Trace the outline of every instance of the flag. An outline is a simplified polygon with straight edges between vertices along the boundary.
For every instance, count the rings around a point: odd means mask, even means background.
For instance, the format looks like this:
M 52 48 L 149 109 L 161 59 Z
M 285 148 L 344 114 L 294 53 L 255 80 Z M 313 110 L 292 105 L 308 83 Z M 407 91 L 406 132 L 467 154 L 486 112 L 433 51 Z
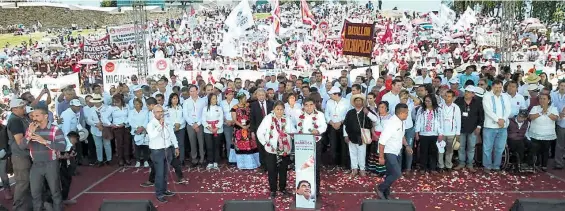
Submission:
M 381 43 L 385 43 L 393 41 L 392 40 L 392 30 L 390 28 L 390 24 L 388 21 L 386 24 L 385 34 L 381 37 Z
M 281 12 L 279 2 L 279 0 L 275 0 L 274 7 L 273 11 L 271 16 L 273 20 L 273 24 L 275 35 L 278 35 L 280 31 L 280 22 Z
M 312 25 L 310 26 L 315 26 L 316 24 L 313 19 L 314 17 L 314 16 L 310 10 L 308 5 L 305 0 L 301 0 L 301 6 L 300 4 L 302 18 L 303 24 Z
M 228 31 L 236 36 L 239 36 L 243 34 L 245 30 L 253 26 L 254 25 L 253 14 L 247 0 L 243 0 L 235 7 L 226 19 L 224 23 L 229 27 Z
M 345 19 L 343 25 L 341 32 L 341 40 L 344 41 L 345 37 L 346 29 L 348 21 L 349 20 Z

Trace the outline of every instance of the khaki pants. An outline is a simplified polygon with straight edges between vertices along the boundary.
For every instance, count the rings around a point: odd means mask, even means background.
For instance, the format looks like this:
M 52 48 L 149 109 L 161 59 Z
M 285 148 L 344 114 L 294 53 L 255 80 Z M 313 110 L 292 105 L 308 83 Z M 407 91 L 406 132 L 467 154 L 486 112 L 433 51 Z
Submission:
M 438 158 L 439 168 L 441 169 L 445 168 L 450 169 L 453 167 L 452 159 L 453 153 L 453 143 L 455 136 L 444 136 L 443 138 L 446 143 L 445 149 L 445 153 L 438 153 Z M 445 163 L 444 160 L 444 155 L 445 157 Z

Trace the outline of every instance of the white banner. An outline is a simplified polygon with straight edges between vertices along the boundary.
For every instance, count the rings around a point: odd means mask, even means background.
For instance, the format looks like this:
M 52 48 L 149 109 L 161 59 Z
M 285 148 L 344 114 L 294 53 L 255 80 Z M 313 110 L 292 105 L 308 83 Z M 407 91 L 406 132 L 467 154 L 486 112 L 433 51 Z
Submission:
M 136 62 L 134 61 L 123 59 L 117 60 L 103 60 L 101 65 L 102 65 L 103 76 L 104 90 L 109 91 L 112 85 L 116 86 L 121 83 L 131 84 L 130 78 L 133 74 L 138 75 L 138 70 Z M 152 77 L 159 78 L 163 76 L 169 78 L 170 71 L 172 63 L 170 59 L 162 58 L 156 59 L 148 59 L 148 75 Z
M 317 163 L 316 158 L 316 142 L 313 135 L 301 134 L 294 134 L 295 156 L 296 185 L 296 208 L 315 208 L 316 202 L 316 181 L 316 175 L 315 170 Z
M 481 34 L 477 36 L 476 41 L 478 46 L 499 46 L 500 44 L 500 33 L 494 33 L 490 34 Z
M 32 94 L 39 94 L 45 86 L 51 91 L 56 93 L 61 91 L 59 90 L 65 86 L 73 86 L 77 94 L 80 93 L 79 73 L 75 73 L 55 78 L 47 76 L 42 78 L 38 78 L 34 77 L 31 84 L 31 90 L 30 90 Z
M 110 42 L 112 45 L 115 44 L 120 48 L 124 47 L 128 47 L 130 45 L 136 44 L 136 38 L 141 36 L 136 34 L 135 26 L 132 24 L 127 24 L 125 25 L 113 27 L 108 27 L 108 33 L 110 37 Z

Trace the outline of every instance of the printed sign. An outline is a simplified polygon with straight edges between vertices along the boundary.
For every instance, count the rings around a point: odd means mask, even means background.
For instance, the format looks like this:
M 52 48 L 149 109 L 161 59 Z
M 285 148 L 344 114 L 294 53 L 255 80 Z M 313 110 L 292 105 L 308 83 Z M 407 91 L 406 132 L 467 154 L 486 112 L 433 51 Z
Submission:
M 373 49 L 375 43 L 374 36 L 374 24 L 356 23 L 346 22 L 345 25 L 344 37 L 343 52 L 344 55 L 348 55 L 364 57 L 371 58 Z
M 476 37 L 476 41 L 478 46 L 500 46 L 500 33 L 494 33 L 490 34 L 483 34 L 479 35 Z
M 120 83 L 131 83 L 130 78 L 133 74 L 138 75 L 139 72 L 137 67 L 137 63 L 138 62 L 124 59 L 120 59 L 118 60 L 103 60 L 102 63 L 104 89 L 109 90 L 112 85 L 116 86 Z M 156 78 L 160 78 L 164 76 L 168 78 L 170 73 L 171 63 L 171 59 L 160 58 L 156 59 L 148 59 L 148 76 Z
M 107 54 L 111 48 L 109 36 L 108 35 L 98 40 L 91 40 L 85 39 L 83 50 L 83 51 L 85 58 L 88 58 L 97 61 L 107 58 Z
M 327 21 L 321 21 L 318 25 L 320 32 L 321 30 L 324 34 L 328 34 L 327 33 L 329 29 L 329 25 Z
M 316 158 L 316 142 L 313 135 L 305 134 L 294 134 L 295 152 L 295 160 L 296 182 L 296 208 L 315 208 L 316 198 L 316 177 L 315 169 L 317 164 Z
M 136 44 L 136 41 L 138 38 L 141 39 L 141 36 L 138 35 L 134 25 L 132 24 L 128 24 L 124 25 L 115 27 L 108 27 L 108 32 L 110 39 L 111 44 L 115 44 L 119 47 L 121 48 Z M 145 33 L 147 33 L 147 30 L 144 30 Z

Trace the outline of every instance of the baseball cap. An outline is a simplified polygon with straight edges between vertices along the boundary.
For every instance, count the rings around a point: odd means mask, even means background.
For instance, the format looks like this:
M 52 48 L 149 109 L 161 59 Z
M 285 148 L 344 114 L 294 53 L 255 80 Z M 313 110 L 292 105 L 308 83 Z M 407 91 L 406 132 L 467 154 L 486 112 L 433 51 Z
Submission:
M 10 109 L 20 107 L 26 106 L 26 102 L 24 100 L 20 99 L 15 99 L 11 100 L 9 105 L 10 107 Z
M 334 94 L 339 93 L 341 92 L 340 88 L 339 88 L 335 86 L 331 88 L 328 92 L 328 94 Z
M 524 109 L 522 110 L 520 110 L 518 114 L 518 116 L 527 117 L 528 117 L 529 113 L 528 110 Z
M 79 101 L 81 100 L 75 99 L 74 99 L 70 101 L 69 105 L 72 106 L 82 106 L 81 102 Z

